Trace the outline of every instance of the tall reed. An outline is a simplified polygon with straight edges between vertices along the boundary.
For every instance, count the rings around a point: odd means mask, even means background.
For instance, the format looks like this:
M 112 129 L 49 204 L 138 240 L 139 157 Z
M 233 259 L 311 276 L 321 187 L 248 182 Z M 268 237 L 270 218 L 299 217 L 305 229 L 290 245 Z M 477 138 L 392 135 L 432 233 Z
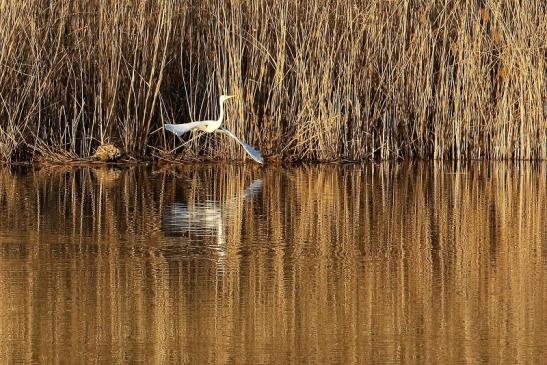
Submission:
M 73 159 L 90 156 L 98 145 L 109 142 L 120 146 L 127 154 L 139 158 L 175 148 L 177 140 L 162 133 L 151 133 L 165 122 L 183 122 L 215 116 L 219 93 L 237 93 L 240 100 L 228 107 L 227 127 L 268 155 L 288 160 L 351 160 L 406 157 L 439 158 L 545 159 L 547 155 L 547 92 L 545 55 L 547 34 L 545 1 L 483 0 L 460 2 L 433 1 L 337 0 L 285 1 L 259 0 L 142 1 L 82 0 L 71 1 L 0 0 L 0 160 L 21 159 Z M 236 144 L 218 136 L 202 136 L 179 149 L 181 157 L 242 158 L 243 154 Z

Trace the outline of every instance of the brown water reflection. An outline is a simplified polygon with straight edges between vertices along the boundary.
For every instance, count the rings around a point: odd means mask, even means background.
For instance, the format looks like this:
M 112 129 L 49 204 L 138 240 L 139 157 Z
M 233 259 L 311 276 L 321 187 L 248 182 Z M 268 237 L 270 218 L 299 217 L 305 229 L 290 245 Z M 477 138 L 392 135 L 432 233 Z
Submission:
M 118 169 L 75 169 L 45 168 L 24 172 L 0 168 L 0 363 L 7 363 L 294 363 L 539 363 L 547 356 L 546 277 L 546 164 L 473 164 L 462 166 L 435 163 L 305 167 L 193 166 L 168 169 L 137 167 Z

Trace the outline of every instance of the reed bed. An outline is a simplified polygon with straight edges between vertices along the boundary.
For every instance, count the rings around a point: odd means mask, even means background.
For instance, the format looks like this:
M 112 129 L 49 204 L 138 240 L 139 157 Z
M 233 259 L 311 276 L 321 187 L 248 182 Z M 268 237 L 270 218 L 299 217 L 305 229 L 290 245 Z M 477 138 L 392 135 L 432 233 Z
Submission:
M 175 153 L 168 153 L 179 144 L 172 136 L 154 132 L 166 122 L 178 123 L 215 117 L 219 93 L 236 93 L 240 98 L 228 107 L 227 128 L 274 159 L 320 161 L 407 158 L 464 159 L 545 159 L 547 155 L 547 94 L 546 71 L 547 7 L 542 0 L 419 1 L 351 0 L 276 1 L 268 0 L 133 1 L 91 0 L 60 1 L 0 0 L 0 160 L 71 160 L 90 157 L 100 144 L 113 143 L 133 158 L 163 157 L 175 158 L 241 159 L 244 155 L 236 144 L 220 136 L 198 136 Z

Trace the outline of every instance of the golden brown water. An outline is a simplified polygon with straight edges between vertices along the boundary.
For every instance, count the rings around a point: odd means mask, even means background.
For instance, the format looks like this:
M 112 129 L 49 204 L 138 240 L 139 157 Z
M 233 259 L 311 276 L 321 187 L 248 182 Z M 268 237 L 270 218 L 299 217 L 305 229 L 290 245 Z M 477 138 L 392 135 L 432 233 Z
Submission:
M 137 167 L 118 169 L 73 169 L 49 168 L 27 171 L 0 168 L 0 363 L 96 363 L 197 364 L 220 363 L 254 364 L 271 363 L 426 363 L 445 364 L 468 363 L 539 364 L 547 357 L 546 264 L 547 164 L 542 164 L 397 164 L 302 167 L 209 166 L 160 169 Z

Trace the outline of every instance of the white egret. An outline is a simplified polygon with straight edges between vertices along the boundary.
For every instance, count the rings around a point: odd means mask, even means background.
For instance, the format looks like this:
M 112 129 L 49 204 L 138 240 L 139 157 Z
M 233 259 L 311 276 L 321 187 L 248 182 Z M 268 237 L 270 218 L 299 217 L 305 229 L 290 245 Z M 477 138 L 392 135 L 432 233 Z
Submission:
M 264 160 L 260 152 L 250 145 L 240 140 L 232 133 L 228 129 L 221 127 L 224 117 L 224 102 L 229 99 L 234 97 L 234 95 L 221 95 L 219 99 L 220 105 L 220 117 L 216 120 L 199 121 L 180 124 L 165 124 L 163 128 L 173 133 L 179 137 L 188 132 L 195 129 L 210 133 L 218 132 L 226 134 L 236 140 L 252 158 L 252 159 L 261 164 L 263 164 Z

